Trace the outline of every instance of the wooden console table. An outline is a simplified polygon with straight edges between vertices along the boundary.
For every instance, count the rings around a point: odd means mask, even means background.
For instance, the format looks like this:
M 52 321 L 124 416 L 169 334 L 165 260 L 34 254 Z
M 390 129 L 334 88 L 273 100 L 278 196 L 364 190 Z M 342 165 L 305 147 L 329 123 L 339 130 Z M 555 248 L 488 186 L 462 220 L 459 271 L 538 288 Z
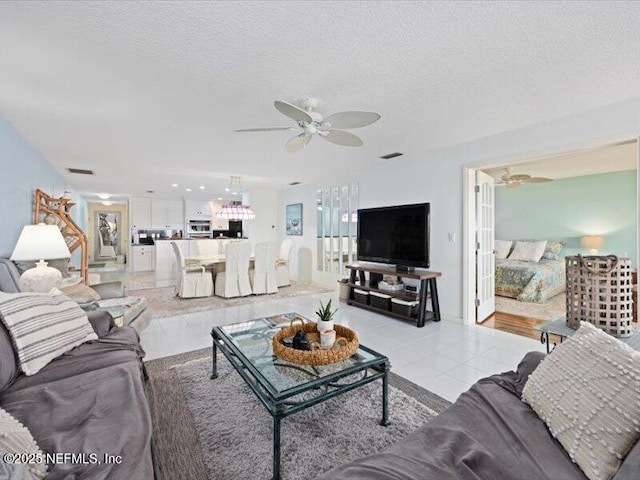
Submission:
M 425 326 L 426 320 L 441 321 L 436 281 L 441 275 L 440 272 L 421 271 L 399 272 L 392 267 L 356 265 L 346 265 L 350 271 L 348 304 L 398 318 L 415 321 L 418 328 Z M 354 292 L 355 288 L 367 291 L 377 292 L 408 301 L 419 301 L 417 317 L 398 314 L 391 311 L 360 303 L 354 300 Z M 403 278 L 415 279 L 420 281 L 419 293 L 404 290 L 396 291 L 383 290 L 378 288 L 378 283 L 386 275 L 396 277 L 399 281 Z M 430 297 L 432 310 L 427 310 L 427 301 Z M 365 272 L 369 272 L 369 279 L 365 277 Z

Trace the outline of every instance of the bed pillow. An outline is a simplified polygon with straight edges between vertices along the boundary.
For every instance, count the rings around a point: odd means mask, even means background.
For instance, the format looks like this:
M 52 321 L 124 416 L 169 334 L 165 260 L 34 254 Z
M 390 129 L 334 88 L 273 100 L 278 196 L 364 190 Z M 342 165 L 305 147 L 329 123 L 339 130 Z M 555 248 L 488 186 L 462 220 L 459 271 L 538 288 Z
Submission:
M 575 334 L 553 350 L 530 376 L 523 390 L 522 398 L 547 425 L 553 437 L 557 439 L 571 458 L 591 480 L 608 480 L 613 477 L 627 454 L 640 437 L 640 353 L 588 323 L 583 322 Z
M 542 256 L 543 259 L 554 260 L 561 260 L 560 252 L 564 246 L 566 242 L 558 241 L 548 241 L 544 252 Z
M 510 253 L 513 242 L 514 241 L 495 240 L 495 259 L 506 259 Z
M 507 259 L 513 260 L 517 260 L 533 262 L 539 262 L 546 248 L 547 241 L 538 241 L 532 242 L 520 241 L 516 241 L 513 250 Z
M 0 319 L 8 331 L 18 358 L 21 370 L 27 375 L 33 375 L 53 360 L 75 347 L 90 340 L 96 340 L 97 337 L 85 313 L 74 301 L 64 296 L 52 296 L 44 294 L 24 293 L 8 294 L 0 292 Z

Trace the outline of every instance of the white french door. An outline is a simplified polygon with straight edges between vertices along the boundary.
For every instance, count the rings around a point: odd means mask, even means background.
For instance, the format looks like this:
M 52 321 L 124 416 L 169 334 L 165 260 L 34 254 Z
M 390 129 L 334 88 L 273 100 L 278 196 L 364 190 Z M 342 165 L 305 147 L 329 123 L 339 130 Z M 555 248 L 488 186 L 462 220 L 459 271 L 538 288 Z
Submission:
M 494 178 L 481 171 L 476 171 L 476 198 L 476 307 L 476 323 L 484 320 L 495 312 L 495 261 L 494 246 L 495 242 L 494 189 Z

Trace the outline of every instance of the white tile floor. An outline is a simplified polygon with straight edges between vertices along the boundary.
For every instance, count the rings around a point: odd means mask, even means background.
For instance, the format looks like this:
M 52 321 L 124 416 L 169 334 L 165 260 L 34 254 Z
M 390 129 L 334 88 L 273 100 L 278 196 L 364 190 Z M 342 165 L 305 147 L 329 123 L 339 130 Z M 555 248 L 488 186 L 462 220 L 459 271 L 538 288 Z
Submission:
M 514 369 L 526 352 L 534 350 L 544 351 L 544 347 L 538 341 L 479 326 L 466 326 L 450 321 L 432 322 L 419 329 L 413 324 L 340 303 L 336 321 L 355 329 L 358 333 L 361 343 L 388 356 L 392 365 L 392 371 L 449 400 L 453 401 L 479 379 L 500 372 Z M 313 296 L 295 297 L 288 299 L 270 300 L 266 296 L 264 303 L 254 304 L 151 320 L 151 324 L 141 335 L 141 341 L 149 360 L 211 346 L 210 329 L 214 326 L 294 311 L 312 320 L 319 301 L 334 298 L 334 303 L 339 302 L 331 293 Z

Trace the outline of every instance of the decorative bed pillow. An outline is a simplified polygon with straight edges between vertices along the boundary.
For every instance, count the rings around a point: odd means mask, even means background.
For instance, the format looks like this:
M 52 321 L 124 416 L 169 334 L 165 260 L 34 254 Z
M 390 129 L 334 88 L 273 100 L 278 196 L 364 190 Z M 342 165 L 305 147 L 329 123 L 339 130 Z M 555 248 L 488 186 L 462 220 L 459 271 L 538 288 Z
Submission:
M 583 322 L 576 333 L 553 350 L 530 376 L 523 390 L 522 400 L 528 404 L 547 425 L 553 437 L 557 439 L 572 459 L 590 480 L 609 480 L 615 474 L 624 458 L 640 436 L 640 353 L 588 323 Z
M 547 242 L 543 241 L 528 242 L 524 241 L 516 241 L 512 252 L 508 257 L 508 259 L 534 262 L 539 262 L 545 250 Z
M 98 339 L 85 313 L 75 302 L 64 296 L 51 296 L 44 294 L 24 293 L 10 294 L 0 293 L 0 319 L 9 332 L 11 339 L 19 360 L 21 370 L 27 375 L 33 375 L 54 359 L 75 347 L 87 341 Z
M 0 408 L 0 451 L 3 454 L 20 454 L 33 457 L 44 456 L 28 429 L 2 408 Z M 1 475 L 2 471 L 0 469 L 0 478 L 23 478 L 44 479 L 46 475 L 47 469 L 46 463 L 34 463 L 7 462 L 1 461 L 12 476 L 6 477 Z
M 100 301 L 101 297 L 96 290 L 87 285 L 83 283 L 79 283 L 74 285 L 68 286 L 61 286 L 59 290 L 65 295 L 73 300 L 77 300 L 81 299 L 85 303 L 88 299 L 92 301 Z
M 512 245 L 513 245 L 513 241 L 509 241 L 499 240 L 495 239 L 495 252 L 496 250 L 495 257 L 497 259 L 506 259 L 510 253 Z
M 560 252 L 564 246 L 566 242 L 558 241 L 548 241 L 544 252 L 542 256 L 543 259 L 554 260 L 561 260 Z

